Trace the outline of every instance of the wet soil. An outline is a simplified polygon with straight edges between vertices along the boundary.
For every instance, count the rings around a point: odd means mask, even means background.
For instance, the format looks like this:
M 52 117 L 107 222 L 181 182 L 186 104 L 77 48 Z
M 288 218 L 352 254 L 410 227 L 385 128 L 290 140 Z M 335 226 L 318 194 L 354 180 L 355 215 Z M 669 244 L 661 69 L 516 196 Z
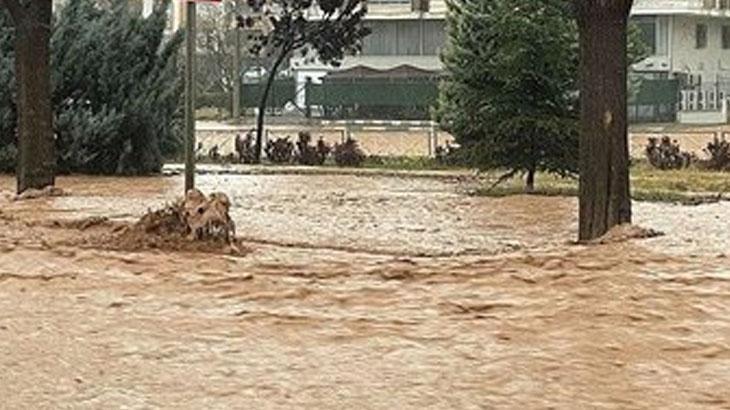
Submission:
M 519 196 L 499 199 L 466 197 L 456 182 L 442 179 L 381 177 L 276 175 L 200 176 L 201 189 L 228 193 L 236 207 L 231 211 L 249 252 L 244 255 L 151 249 L 128 251 L 97 246 L 92 241 L 181 194 L 181 178 L 60 178 L 67 196 L 15 202 L 0 194 L 0 408 L 79 408 L 424 409 L 543 408 L 679 409 L 730 408 L 730 262 L 727 258 L 730 203 L 689 206 L 635 203 L 636 223 L 666 234 L 655 238 L 596 245 L 573 245 L 576 208 L 574 199 Z M 12 180 L 0 177 L 0 190 L 12 190 Z

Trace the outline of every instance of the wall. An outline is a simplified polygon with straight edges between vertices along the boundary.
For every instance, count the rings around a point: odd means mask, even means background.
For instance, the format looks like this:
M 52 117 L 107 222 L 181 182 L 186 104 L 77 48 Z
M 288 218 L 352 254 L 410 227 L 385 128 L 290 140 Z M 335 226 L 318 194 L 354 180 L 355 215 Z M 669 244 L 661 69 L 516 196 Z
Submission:
M 722 25 L 730 25 L 730 19 L 695 16 L 672 16 L 672 29 L 671 33 L 672 51 L 671 65 L 674 72 L 681 72 L 691 74 L 701 73 L 703 83 L 714 83 L 718 75 L 730 77 L 730 49 L 722 49 L 721 38 Z M 696 40 L 695 31 L 698 23 L 708 24 L 707 47 L 703 49 L 696 49 L 695 44 Z

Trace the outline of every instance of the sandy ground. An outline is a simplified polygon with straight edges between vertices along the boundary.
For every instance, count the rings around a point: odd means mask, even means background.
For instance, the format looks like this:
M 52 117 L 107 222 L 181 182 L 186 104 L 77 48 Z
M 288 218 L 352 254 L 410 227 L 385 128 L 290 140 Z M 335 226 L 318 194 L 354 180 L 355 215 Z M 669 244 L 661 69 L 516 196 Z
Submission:
M 118 222 L 129 221 L 175 197 L 181 190 L 180 178 L 61 178 L 59 183 L 71 196 L 14 203 L 0 193 L 0 409 L 204 408 L 209 409 L 548 409 L 730 409 L 730 263 L 727 258 L 730 203 L 693 207 L 635 203 L 636 222 L 666 232 L 662 238 L 597 246 L 573 245 L 576 205 L 573 199 L 532 197 L 476 198 L 461 194 L 460 184 L 448 179 L 360 176 L 251 175 L 247 176 L 201 176 L 198 181 L 203 190 L 225 190 L 237 205 L 233 214 L 250 253 L 237 258 L 223 253 L 184 253 L 152 249 L 140 252 L 105 250 L 93 244 L 105 225 L 83 231 L 53 226 L 52 222 L 104 215 Z M 11 190 L 12 180 L 0 176 L 0 190 Z

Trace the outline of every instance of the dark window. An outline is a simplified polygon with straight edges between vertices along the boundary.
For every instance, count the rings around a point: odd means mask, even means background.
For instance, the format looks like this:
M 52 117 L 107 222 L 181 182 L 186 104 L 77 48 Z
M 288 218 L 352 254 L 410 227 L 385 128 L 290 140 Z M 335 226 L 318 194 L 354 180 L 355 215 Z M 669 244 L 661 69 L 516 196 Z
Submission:
M 633 19 L 633 20 L 637 27 L 640 31 L 640 37 L 649 50 L 649 53 L 652 55 L 656 54 L 656 45 L 657 47 L 656 34 L 657 29 L 656 26 L 656 17 L 637 17 Z
M 707 40 L 708 28 L 706 24 L 698 24 L 696 27 L 696 49 L 702 49 L 706 48 L 707 44 Z
M 723 26 L 722 29 L 722 48 L 725 49 L 730 49 L 730 26 Z

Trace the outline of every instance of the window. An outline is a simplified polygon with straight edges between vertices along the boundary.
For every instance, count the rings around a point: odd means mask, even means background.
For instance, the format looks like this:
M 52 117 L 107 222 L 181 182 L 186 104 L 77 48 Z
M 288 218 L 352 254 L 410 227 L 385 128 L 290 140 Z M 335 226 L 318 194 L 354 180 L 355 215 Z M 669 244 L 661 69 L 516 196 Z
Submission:
M 726 49 L 724 50 L 730 49 L 730 26 L 724 25 L 726 26 L 722 26 L 722 49 Z
M 642 17 L 644 16 L 632 19 L 635 23 L 640 32 L 640 36 L 643 42 L 649 50 L 650 55 L 656 54 L 657 48 L 657 26 L 655 17 Z
M 443 21 L 421 20 L 371 20 L 366 23 L 373 32 L 363 40 L 363 46 L 362 55 L 369 56 L 421 55 L 437 56 L 445 41 L 445 27 Z
M 707 38 L 708 28 L 706 24 L 698 24 L 696 27 L 696 49 L 703 49 L 707 47 Z

